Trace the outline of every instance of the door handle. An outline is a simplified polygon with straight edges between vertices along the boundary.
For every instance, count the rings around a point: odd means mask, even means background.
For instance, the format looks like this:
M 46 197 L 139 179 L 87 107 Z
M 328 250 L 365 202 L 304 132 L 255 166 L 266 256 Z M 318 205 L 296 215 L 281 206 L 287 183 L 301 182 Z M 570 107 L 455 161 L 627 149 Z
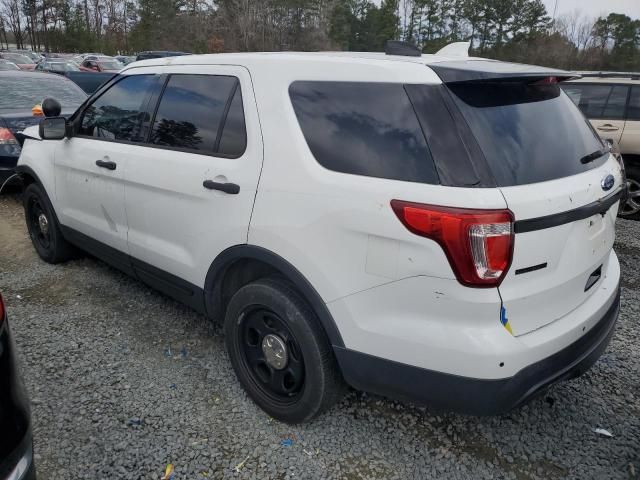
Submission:
M 240 186 L 236 184 L 232 183 L 225 183 L 215 182 L 211 180 L 206 180 L 202 183 L 204 187 L 211 190 L 218 190 L 224 192 L 228 194 L 238 194 L 240 190 Z
M 596 128 L 599 130 L 607 132 L 620 130 L 618 129 L 620 128 L 611 124 L 604 124 Z
M 117 165 L 114 161 L 97 160 L 95 163 L 98 167 L 105 168 L 109 170 L 116 170 Z

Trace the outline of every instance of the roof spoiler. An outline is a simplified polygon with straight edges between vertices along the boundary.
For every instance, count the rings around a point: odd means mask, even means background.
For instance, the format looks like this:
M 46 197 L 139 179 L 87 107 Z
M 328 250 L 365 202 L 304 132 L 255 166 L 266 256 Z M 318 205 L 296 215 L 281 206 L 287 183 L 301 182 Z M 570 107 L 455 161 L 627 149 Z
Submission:
M 537 66 L 522 64 L 502 62 L 484 59 L 465 59 L 431 63 L 429 65 L 444 83 L 513 81 L 519 80 L 526 81 L 533 81 L 546 78 L 553 77 L 559 82 L 571 79 L 580 78 L 580 75 L 574 72 Z
M 437 51 L 435 55 L 441 55 L 445 56 L 454 57 L 469 58 L 469 50 L 471 46 L 471 42 L 454 42 L 449 44 Z

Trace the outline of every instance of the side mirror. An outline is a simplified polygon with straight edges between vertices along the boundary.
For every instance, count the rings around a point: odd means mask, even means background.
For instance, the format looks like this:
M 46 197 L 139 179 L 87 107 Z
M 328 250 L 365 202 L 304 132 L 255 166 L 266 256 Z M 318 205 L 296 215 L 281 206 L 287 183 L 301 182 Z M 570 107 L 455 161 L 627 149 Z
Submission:
M 52 117 L 50 118 L 46 118 L 41 121 L 39 127 L 39 134 L 42 140 L 60 140 L 66 137 L 67 123 L 65 117 Z
M 62 108 L 60 103 L 56 100 L 52 98 L 46 98 L 41 105 L 42 110 L 46 118 L 55 117 L 59 117 L 61 113 Z

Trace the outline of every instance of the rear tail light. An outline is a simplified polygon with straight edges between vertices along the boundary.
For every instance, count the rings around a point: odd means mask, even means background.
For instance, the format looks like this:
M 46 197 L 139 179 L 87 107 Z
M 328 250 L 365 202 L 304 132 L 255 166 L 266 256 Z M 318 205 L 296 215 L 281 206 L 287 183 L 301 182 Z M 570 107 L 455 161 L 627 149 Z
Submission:
M 512 258 L 514 241 L 513 226 L 514 216 L 510 210 L 485 210 L 465 209 L 428 205 L 397 200 L 392 200 L 391 205 L 395 213 L 408 230 L 415 234 L 434 240 L 442 247 L 459 282 L 466 286 L 477 287 L 494 287 L 499 285 L 509 269 Z
M 5 144 L 18 144 L 18 143 L 12 132 L 9 129 L 0 127 L 0 145 Z

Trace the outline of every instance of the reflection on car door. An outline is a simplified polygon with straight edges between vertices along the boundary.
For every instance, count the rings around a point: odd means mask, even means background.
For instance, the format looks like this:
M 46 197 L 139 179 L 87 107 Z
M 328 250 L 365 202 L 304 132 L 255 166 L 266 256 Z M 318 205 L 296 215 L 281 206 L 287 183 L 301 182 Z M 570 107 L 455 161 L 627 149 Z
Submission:
M 129 229 L 128 238 L 129 248 L 137 276 L 158 288 L 193 305 L 194 285 L 202 287 L 210 264 L 217 255 L 230 246 L 246 243 L 249 223 L 262 162 L 262 143 L 250 76 L 245 68 L 232 66 L 164 66 L 165 83 L 162 95 L 157 105 L 145 154 L 127 163 L 125 174 L 125 192 Z
M 74 121 L 74 137 L 61 141 L 55 153 L 55 166 L 57 209 L 62 225 L 82 234 L 124 253 L 128 253 L 127 240 L 127 222 L 125 209 L 123 175 L 131 151 L 141 147 L 134 145 L 141 140 L 144 120 L 148 121 L 149 115 L 145 113 L 146 100 L 156 79 L 155 75 L 132 75 L 123 78 L 112 86 L 84 109 Z M 112 260 L 120 264 L 117 258 Z
M 564 90 L 590 121 L 602 139 L 612 139 L 619 143 L 625 127 L 625 108 L 629 91 L 629 87 L 625 85 L 593 84 L 574 83 L 563 86 Z

